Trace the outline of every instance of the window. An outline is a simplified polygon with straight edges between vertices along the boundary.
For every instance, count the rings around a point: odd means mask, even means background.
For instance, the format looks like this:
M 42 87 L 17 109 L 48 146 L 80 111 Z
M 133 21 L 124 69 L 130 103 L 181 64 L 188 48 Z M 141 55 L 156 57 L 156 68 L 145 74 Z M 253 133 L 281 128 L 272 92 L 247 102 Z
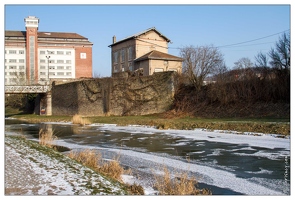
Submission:
M 19 54 L 24 54 L 24 50 L 19 50 Z
M 66 55 L 71 55 L 71 51 L 66 51 Z
M 118 65 L 114 65 L 114 72 L 118 72 Z
M 62 66 L 57 66 L 57 69 L 64 69 L 64 67 Z
M 71 68 L 71 66 L 66 66 L 66 69 L 70 70 Z
M 64 63 L 64 60 L 57 60 L 57 63 Z
M 56 52 L 52 51 L 48 51 L 48 54 L 54 54 Z
M 46 60 L 42 59 L 41 58 L 40 63 L 45 63 L 45 61 Z
M 40 54 L 45 54 L 45 51 L 40 51 Z
M 62 76 L 64 75 L 64 72 L 57 72 L 57 75 Z
M 71 72 L 67 72 L 66 74 L 67 76 L 71 76 Z
M 114 54 L 114 63 L 118 63 L 118 52 L 114 52 L 113 56 Z
M 129 47 L 128 50 L 128 59 L 129 61 L 133 59 L 133 55 L 132 52 L 133 48 L 131 47 Z
M 9 59 L 9 63 L 16 63 L 18 61 L 15 59 Z
M 121 62 L 125 62 L 125 49 L 122 49 L 121 52 Z
M 9 81 L 10 79 L 10 83 L 16 83 L 16 78 L 10 78 Z
M 17 67 L 15 66 L 9 66 L 9 69 L 17 69 Z
M 66 60 L 67 65 L 68 64 L 71 64 L 71 60 Z
M 59 55 L 63 55 L 65 53 L 62 51 L 57 51 L 58 56 Z
M 24 63 L 24 59 L 19 59 L 19 63 Z
M 155 68 L 154 72 L 163 72 L 164 71 L 163 68 Z
M 9 50 L 9 54 L 16 54 L 16 50 Z
M 24 69 L 26 68 L 22 65 L 18 67 L 20 68 L 18 69 Z
M 132 71 L 133 71 L 133 69 L 132 62 L 129 62 L 129 70 Z
M 46 68 L 43 64 L 42 66 L 41 64 L 40 69 L 46 69 Z

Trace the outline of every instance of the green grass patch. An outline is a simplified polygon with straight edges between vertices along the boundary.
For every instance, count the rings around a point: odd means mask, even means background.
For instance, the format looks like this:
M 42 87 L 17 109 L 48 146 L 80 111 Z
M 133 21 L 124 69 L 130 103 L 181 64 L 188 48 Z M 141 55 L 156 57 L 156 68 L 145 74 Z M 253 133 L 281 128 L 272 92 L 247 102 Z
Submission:
M 160 114 L 154 114 L 156 115 L 133 116 L 105 116 L 83 117 L 83 118 L 91 123 L 96 123 L 115 124 L 123 126 L 130 125 L 141 125 L 154 126 L 159 129 L 171 129 L 190 130 L 198 128 L 206 129 L 219 130 L 229 130 L 241 132 L 255 132 L 277 134 L 290 135 L 290 118 L 276 118 L 272 117 L 258 118 L 205 118 L 191 117 L 171 118 L 167 118 Z M 46 122 L 52 121 L 57 122 L 69 122 L 72 120 L 72 116 L 42 116 L 31 114 L 21 114 L 11 116 L 21 120 L 29 121 L 30 123 Z
M 211 119 L 191 117 L 178 118 L 174 118 L 170 119 L 164 118 L 159 115 L 147 115 L 145 116 L 121 116 L 99 117 L 89 117 L 88 119 L 93 123 L 108 123 L 121 125 L 123 126 L 132 124 L 133 125 L 143 125 L 154 126 L 160 129 L 173 129 L 190 130 L 198 128 L 204 129 L 219 130 L 229 130 L 241 132 L 253 132 L 268 133 L 277 134 L 290 135 L 290 119 L 266 118 L 237 118 Z

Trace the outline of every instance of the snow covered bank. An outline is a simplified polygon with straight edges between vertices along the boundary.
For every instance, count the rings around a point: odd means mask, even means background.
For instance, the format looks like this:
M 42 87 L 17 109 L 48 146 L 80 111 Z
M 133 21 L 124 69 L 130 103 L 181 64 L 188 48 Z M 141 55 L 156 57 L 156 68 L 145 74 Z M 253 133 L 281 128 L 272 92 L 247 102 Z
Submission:
M 8 195 L 122 195 L 127 194 L 122 185 L 116 182 L 109 180 L 90 169 L 53 150 L 48 154 L 34 146 L 33 142 L 13 137 L 5 137 L 5 194 Z

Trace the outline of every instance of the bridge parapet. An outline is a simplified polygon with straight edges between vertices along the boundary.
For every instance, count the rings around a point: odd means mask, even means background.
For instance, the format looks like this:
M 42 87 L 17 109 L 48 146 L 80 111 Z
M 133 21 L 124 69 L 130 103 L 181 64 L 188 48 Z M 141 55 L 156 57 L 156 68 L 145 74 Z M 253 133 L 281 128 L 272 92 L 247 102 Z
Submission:
M 5 94 L 9 94 L 32 93 L 46 93 L 51 90 L 49 85 L 19 85 L 21 86 L 13 85 L 6 85 L 5 88 Z

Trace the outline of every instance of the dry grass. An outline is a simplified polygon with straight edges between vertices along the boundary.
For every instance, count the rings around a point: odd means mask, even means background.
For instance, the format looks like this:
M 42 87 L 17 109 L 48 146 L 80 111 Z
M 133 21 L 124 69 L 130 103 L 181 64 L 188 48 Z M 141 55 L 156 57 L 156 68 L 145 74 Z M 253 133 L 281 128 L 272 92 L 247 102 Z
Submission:
M 168 167 L 164 167 L 164 176 L 155 175 L 155 187 L 159 192 L 160 195 L 211 195 L 212 193 L 207 189 L 200 189 L 196 188 L 197 182 L 195 178 L 189 177 L 187 173 L 175 173 L 176 175 L 174 179 L 167 168 Z M 127 173 L 130 174 L 131 172 L 130 170 L 126 171 L 119 163 L 119 157 L 117 157 L 111 161 L 107 161 L 103 160 L 101 155 L 98 151 L 92 150 L 87 149 L 79 152 L 73 152 L 73 151 L 68 154 L 69 157 L 76 160 L 84 165 L 89 167 L 100 173 L 104 174 L 122 183 L 122 175 Z M 143 187 L 134 183 L 133 185 L 127 185 L 127 188 L 130 193 L 134 195 L 144 195 Z
M 45 129 L 40 129 L 39 132 L 39 144 L 43 145 L 44 146 L 48 146 L 46 147 L 52 148 L 54 147 L 54 143 L 57 138 L 54 134 L 53 131 L 43 130 Z
M 87 150 L 85 150 L 78 152 L 71 151 L 68 155 L 71 158 L 76 160 L 82 164 L 91 168 L 96 169 L 97 169 L 99 165 L 99 161 L 101 160 L 101 154 L 99 153 L 97 153 L 93 150 L 85 149 Z
M 68 156 L 71 158 L 76 160 L 84 165 L 89 167 L 99 172 L 109 176 L 110 177 L 119 181 L 122 181 L 121 176 L 124 172 L 125 172 L 123 168 L 119 163 L 118 158 L 114 160 L 108 161 L 104 161 L 100 153 L 94 150 L 91 150 L 87 149 L 79 152 L 75 152 L 71 151 Z
M 122 181 L 121 176 L 124 172 L 124 169 L 120 165 L 118 160 L 111 160 L 113 161 L 105 162 L 104 162 L 102 166 L 99 169 L 100 172 L 104 173 L 113 178 L 117 180 Z
M 176 172 L 176 176 L 175 178 L 171 177 L 171 175 L 167 167 L 163 167 L 164 174 L 163 176 L 155 175 L 155 187 L 159 192 L 160 195 L 209 195 L 213 194 L 207 189 L 198 189 L 196 188 L 197 184 L 196 178 L 192 178 L 188 177 L 188 174 L 184 172 L 180 174 Z
M 143 195 L 145 194 L 144 191 L 143 187 L 134 183 L 133 185 L 128 185 L 128 190 L 132 193 L 130 194 L 139 195 Z
M 89 167 L 93 169 L 98 172 L 108 176 L 122 183 L 122 175 L 125 174 L 131 174 L 131 170 L 126 170 L 121 166 L 120 165 L 119 160 L 119 156 L 114 159 L 115 160 L 108 161 L 104 161 L 100 153 L 94 150 L 91 150 L 88 149 L 78 152 L 71 151 L 68 155 L 70 158 L 76 160 L 84 165 Z M 142 186 L 134 184 L 132 185 L 126 185 L 127 188 L 130 193 L 134 195 L 144 195 L 144 191 L 142 187 Z
M 72 118 L 72 123 L 74 124 L 87 125 L 92 123 L 87 119 L 83 118 L 81 118 L 83 117 L 77 114 L 75 114 Z

